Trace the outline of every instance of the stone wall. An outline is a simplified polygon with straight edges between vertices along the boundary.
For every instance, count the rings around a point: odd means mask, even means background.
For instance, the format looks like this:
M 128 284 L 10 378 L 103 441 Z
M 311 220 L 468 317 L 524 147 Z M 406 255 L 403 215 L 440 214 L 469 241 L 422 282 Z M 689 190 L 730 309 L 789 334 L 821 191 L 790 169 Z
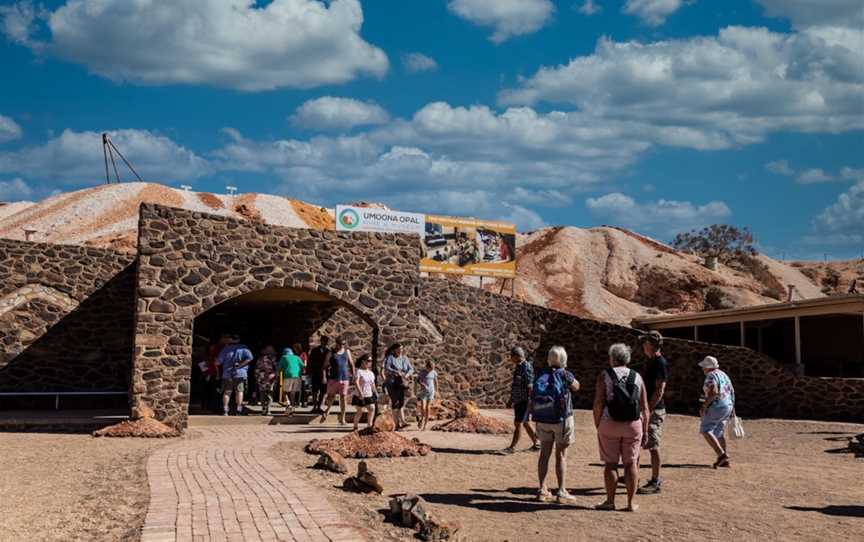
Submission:
M 629 328 L 584 319 L 523 303 L 451 281 L 425 278 L 420 289 L 420 319 L 424 333 L 412 357 L 419 362 L 431 358 L 437 360 L 443 396 L 462 400 L 471 399 L 487 406 L 502 407 L 507 400 L 512 366 L 507 362 L 509 347 L 521 344 L 539 363 L 552 345 L 563 345 L 569 353 L 568 364 L 582 384 L 583 390 L 576 397 L 577 407 L 590 408 L 597 376 L 606 365 L 608 345 L 621 341 L 633 347 L 635 368 L 645 363 L 637 342 L 638 332 Z M 673 369 L 665 398 L 669 409 L 676 412 L 692 413 L 696 411 L 703 376 L 696 364 L 707 355 L 716 355 L 736 387 L 739 413 L 746 416 L 850 420 L 864 420 L 864 379 L 836 379 L 797 377 L 786 371 L 778 362 L 748 349 L 669 339 L 663 349 Z
M 0 244 L 0 391 L 51 391 L 128 390 L 132 346 L 132 323 L 134 311 L 134 257 L 97 249 L 65 245 L 55 245 L 1 239 Z
M 409 344 L 416 343 L 419 333 L 415 295 L 418 278 L 419 240 L 415 237 L 391 234 L 353 234 L 279 227 L 148 204 L 143 204 L 140 211 L 135 350 L 132 383 L 133 401 L 145 402 L 155 410 L 158 418 L 178 428 L 186 426 L 194 317 L 215 305 L 248 292 L 271 288 L 299 288 L 322 293 L 351 308 L 376 328 L 382 341 L 401 340 Z

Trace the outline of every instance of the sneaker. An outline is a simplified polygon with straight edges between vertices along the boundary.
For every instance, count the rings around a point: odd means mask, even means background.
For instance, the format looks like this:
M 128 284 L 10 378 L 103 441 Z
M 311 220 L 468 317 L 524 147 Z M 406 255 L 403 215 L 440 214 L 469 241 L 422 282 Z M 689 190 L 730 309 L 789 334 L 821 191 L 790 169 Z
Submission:
M 546 503 L 553 502 L 556 498 L 546 489 L 541 489 L 538 493 L 536 498 L 538 502 Z
M 571 505 L 576 503 L 576 498 L 574 497 L 565 490 L 559 489 L 556 495 L 556 499 L 558 504 L 567 505 Z
M 511 455 L 515 453 L 515 449 L 511 447 L 507 447 L 499 451 L 499 455 Z
M 225 410 L 222 415 L 227 417 L 228 415 L 229 417 L 229 411 Z
M 644 495 L 652 494 L 656 494 L 661 492 L 661 482 L 658 480 L 651 480 L 642 487 L 637 490 L 637 494 Z

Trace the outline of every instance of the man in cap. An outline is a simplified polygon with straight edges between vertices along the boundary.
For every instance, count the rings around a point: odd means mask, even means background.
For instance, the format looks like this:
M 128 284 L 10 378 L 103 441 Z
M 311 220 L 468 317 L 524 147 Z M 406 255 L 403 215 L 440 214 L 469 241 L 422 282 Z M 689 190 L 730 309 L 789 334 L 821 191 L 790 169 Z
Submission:
M 534 376 L 533 365 L 526 357 L 523 347 L 515 346 L 510 350 L 510 359 L 514 367 L 510 398 L 507 406 L 514 408 L 514 434 L 510 445 L 501 452 L 505 454 L 513 454 L 521 436 L 522 427 L 533 442 L 531 450 L 540 450 L 536 434 L 528 419 L 530 398 L 533 386 Z
M 664 396 L 669 374 L 668 362 L 661 352 L 663 341 L 661 334 L 657 331 L 651 331 L 638 338 L 648 362 L 642 374 L 649 402 L 650 415 L 648 429 L 648 433 L 644 446 L 650 452 L 652 468 L 652 477 L 643 487 L 638 490 L 638 494 L 653 494 L 661 492 L 661 482 L 660 473 L 662 461 L 660 452 L 662 437 L 662 430 L 666 415 Z
M 240 342 L 240 338 L 237 334 L 230 336 L 230 343 L 223 348 L 216 360 L 217 365 L 221 367 L 222 373 L 223 407 L 223 415 L 228 416 L 229 412 L 231 393 L 235 394 L 236 414 L 243 415 L 243 395 L 247 385 L 249 365 L 254 359 L 250 350 Z

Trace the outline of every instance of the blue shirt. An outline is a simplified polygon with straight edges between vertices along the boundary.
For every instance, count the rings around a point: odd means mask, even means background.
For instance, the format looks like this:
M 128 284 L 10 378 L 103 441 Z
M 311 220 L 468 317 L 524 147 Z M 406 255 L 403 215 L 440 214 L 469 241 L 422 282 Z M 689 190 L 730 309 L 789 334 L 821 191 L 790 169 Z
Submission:
M 391 385 L 395 383 L 396 379 L 396 373 L 405 373 L 407 377 L 414 373 L 414 369 L 408 358 L 401 356 L 397 358 L 391 355 L 386 358 L 384 363 L 385 381 L 385 385 Z
M 514 369 L 511 387 L 511 402 L 515 404 L 525 402 L 529 400 L 529 388 L 533 385 L 534 377 L 534 369 L 532 363 L 526 360 L 522 360 Z
M 216 362 L 222 366 L 222 379 L 228 379 L 232 378 L 247 379 L 249 364 L 234 368 L 241 363 L 253 360 L 252 352 L 243 344 L 235 344 L 233 345 L 228 345 L 218 354 Z
M 350 381 L 350 367 L 347 350 L 340 353 L 333 352 L 331 355 L 328 379 L 343 382 Z

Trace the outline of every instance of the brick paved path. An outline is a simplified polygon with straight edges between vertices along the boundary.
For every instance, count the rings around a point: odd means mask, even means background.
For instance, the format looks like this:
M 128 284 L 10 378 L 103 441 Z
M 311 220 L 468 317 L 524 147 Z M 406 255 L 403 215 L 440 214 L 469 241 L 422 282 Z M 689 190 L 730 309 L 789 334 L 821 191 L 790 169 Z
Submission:
M 157 451 L 149 458 L 147 467 L 150 489 L 150 503 L 142 534 L 142 542 L 253 541 L 343 542 L 364 540 L 360 532 L 349 525 L 346 518 L 335 512 L 322 491 L 301 480 L 286 467 L 279 464 L 269 453 L 269 448 L 278 441 L 277 434 L 269 426 L 230 426 L 195 428 L 192 438 L 183 439 Z

